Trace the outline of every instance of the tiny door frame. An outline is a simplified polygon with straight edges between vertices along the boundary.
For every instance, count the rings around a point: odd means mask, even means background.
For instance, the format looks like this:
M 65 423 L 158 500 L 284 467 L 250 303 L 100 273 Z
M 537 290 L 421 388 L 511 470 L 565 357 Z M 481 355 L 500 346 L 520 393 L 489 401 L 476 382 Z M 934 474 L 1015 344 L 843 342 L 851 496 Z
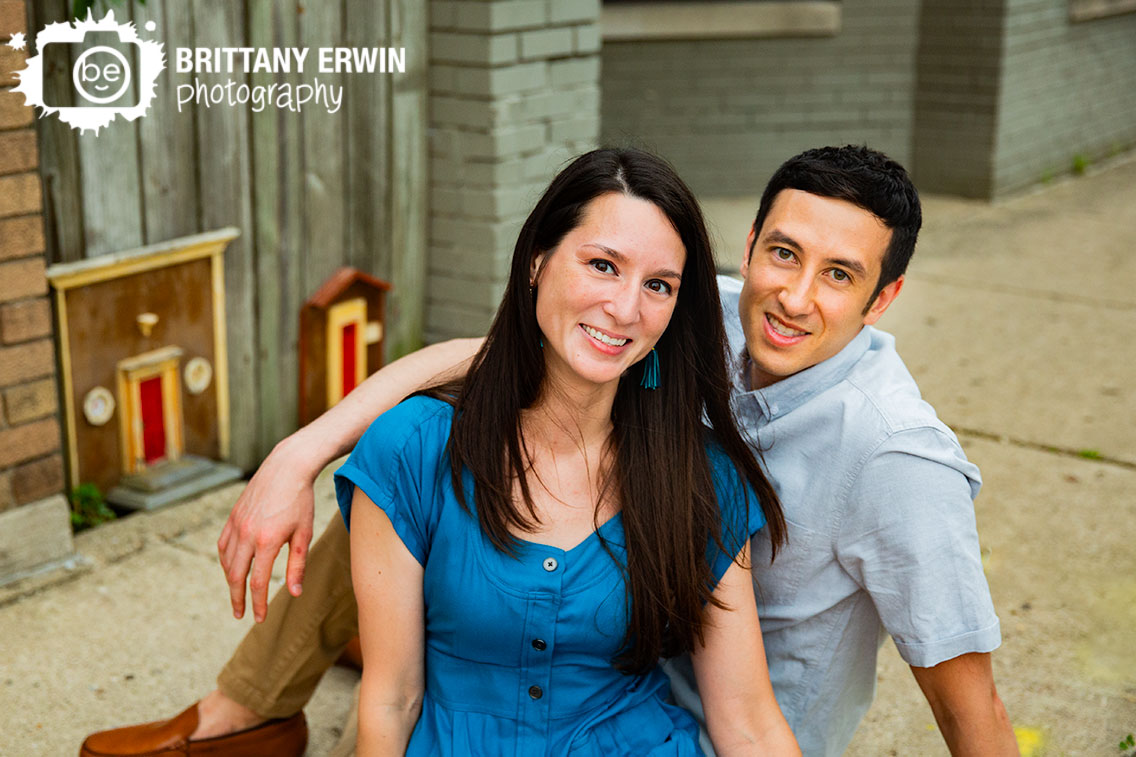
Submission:
M 346 325 L 355 324 L 357 337 L 355 341 L 355 378 L 354 385 L 358 386 L 367 377 L 367 341 L 365 337 L 367 322 L 367 303 L 365 298 L 360 297 L 334 304 L 327 309 L 327 406 L 330 408 L 343 398 L 342 390 L 343 380 L 342 369 L 343 361 L 341 332 Z
M 180 379 L 180 359 L 184 351 L 174 345 L 123 359 L 117 365 L 116 375 L 118 395 L 121 452 L 124 474 L 138 473 L 149 467 L 145 460 L 141 407 L 140 385 L 145 379 L 161 376 L 163 421 L 165 428 L 166 456 L 160 460 L 174 461 L 180 458 L 184 450 L 184 439 Z

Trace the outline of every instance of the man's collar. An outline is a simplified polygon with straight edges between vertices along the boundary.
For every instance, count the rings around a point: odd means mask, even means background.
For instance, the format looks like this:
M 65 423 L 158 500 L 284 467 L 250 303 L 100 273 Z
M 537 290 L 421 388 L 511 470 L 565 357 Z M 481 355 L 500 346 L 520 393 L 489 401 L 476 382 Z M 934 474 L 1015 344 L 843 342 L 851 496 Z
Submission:
M 824 361 L 758 390 L 745 390 L 749 386 L 750 364 L 748 350 L 743 350 L 738 366 L 737 383 L 742 397 L 751 398 L 766 417 L 772 420 L 799 407 L 812 398 L 842 381 L 868 349 L 871 342 L 871 327 L 864 327 L 839 353 Z

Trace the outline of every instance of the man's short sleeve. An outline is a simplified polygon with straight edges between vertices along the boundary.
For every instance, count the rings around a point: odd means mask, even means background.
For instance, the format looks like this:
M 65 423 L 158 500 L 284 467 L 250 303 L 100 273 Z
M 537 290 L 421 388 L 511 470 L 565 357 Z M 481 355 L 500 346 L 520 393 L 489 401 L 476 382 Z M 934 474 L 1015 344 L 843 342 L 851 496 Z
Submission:
M 435 525 L 443 503 L 436 490 L 452 419 L 452 408 L 444 402 L 423 397 L 413 397 L 401 403 L 375 420 L 361 438 L 346 462 L 336 472 L 334 477 L 337 500 L 344 521 L 349 529 L 353 494 L 356 486 L 388 516 L 397 534 L 417 561 L 425 566 Z
M 966 653 L 993 651 L 1000 643 L 1000 631 L 982 566 L 973 503 L 979 483 L 977 468 L 968 461 L 952 436 L 934 427 L 921 427 L 892 434 L 863 466 L 852 488 L 837 542 L 837 557 L 844 569 L 870 594 L 886 631 L 892 636 L 903 659 L 912 666 L 929 667 Z

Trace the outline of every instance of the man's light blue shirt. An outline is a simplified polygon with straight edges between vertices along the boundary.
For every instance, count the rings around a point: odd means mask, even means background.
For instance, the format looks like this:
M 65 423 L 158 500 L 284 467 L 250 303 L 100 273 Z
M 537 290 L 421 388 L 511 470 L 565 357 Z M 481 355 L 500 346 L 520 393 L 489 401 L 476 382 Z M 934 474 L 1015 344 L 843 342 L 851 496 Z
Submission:
M 966 458 L 953 432 L 936 417 L 896 352 L 892 335 L 866 326 L 838 355 L 758 391 L 746 391 L 746 366 L 739 361 L 734 403 L 739 426 L 760 453 L 788 520 L 788 541 L 770 566 L 770 545 L 764 531 L 755 537 L 752 556 L 765 649 L 776 697 L 806 756 L 842 754 L 869 706 L 875 691 L 877 651 L 886 634 L 892 636 L 903 659 L 913 666 L 928 667 L 965 653 L 993 651 L 1000 643 L 999 625 L 982 568 L 973 503 L 980 486 L 979 470 Z M 745 355 L 738 303 L 741 281 L 719 276 L 724 319 L 733 355 Z M 676 700 L 700 714 L 687 660 L 672 662 Z

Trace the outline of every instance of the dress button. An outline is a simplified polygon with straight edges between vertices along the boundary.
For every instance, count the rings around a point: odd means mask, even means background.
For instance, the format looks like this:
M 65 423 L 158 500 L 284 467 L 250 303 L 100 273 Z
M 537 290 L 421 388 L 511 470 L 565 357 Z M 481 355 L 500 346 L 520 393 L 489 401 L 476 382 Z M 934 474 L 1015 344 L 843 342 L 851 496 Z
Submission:
M 555 571 L 558 566 L 558 561 L 553 557 L 547 557 L 543 562 L 543 567 L 546 571 L 551 572 Z
M 533 700 L 539 700 L 543 695 L 543 690 L 538 686 L 534 685 L 529 688 L 528 692 L 530 696 Z
M 533 648 L 538 651 L 544 651 L 547 647 L 546 642 L 542 639 L 533 639 L 531 643 Z

